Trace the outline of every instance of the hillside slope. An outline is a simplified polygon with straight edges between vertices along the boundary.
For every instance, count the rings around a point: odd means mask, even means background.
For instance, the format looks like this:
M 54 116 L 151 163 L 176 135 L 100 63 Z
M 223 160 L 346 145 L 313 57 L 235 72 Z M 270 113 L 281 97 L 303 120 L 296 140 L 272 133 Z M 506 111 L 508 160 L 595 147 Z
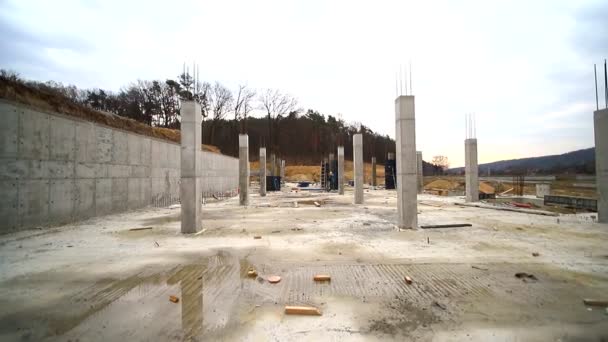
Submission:
M 541 174 L 553 174 L 580 173 L 591 174 L 595 173 L 595 148 L 589 148 L 556 155 L 552 155 L 519 159 L 505 160 L 482 164 L 479 165 L 480 174 L 486 175 L 489 171 L 493 174 L 510 174 L 523 172 Z M 460 173 L 464 172 L 464 167 L 448 169 L 448 173 Z

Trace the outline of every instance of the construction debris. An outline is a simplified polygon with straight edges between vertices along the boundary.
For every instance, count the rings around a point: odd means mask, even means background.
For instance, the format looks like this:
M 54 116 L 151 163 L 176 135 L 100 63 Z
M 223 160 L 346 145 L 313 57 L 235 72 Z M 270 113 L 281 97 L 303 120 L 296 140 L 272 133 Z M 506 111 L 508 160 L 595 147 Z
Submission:
M 296 315 L 314 315 L 319 316 L 322 314 L 320 310 L 319 309 L 314 307 L 298 306 L 286 306 L 285 309 L 285 314 Z
M 257 271 L 254 269 L 249 269 L 247 272 L 247 276 L 249 277 L 253 277 L 253 278 L 257 277 Z
M 584 304 L 590 306 L 597 306 L 608 307 L 608 299 L 583 299 Z
M 520 273 L 516 273 L 515 276 L 516 277 L 523 280 L 525 282 L 533 281 L 532 282 L 538 281 L 538 277 L 537 279 L 533 274 L 529 274 L 524 272 L 518 272 Z
M 313 277 L 314 281 L 329 281 L 331 280 L 331 276 L 330 275 L 326 275 L 318 274 L 320 275 L 316 275 Z
M 436 301 L 435 302 L 434 300 L 433 305 L 443 310 L 445 310 L 448 308 L 445 305 L 440 303 Z
M 434 225 L 427 225 L 421 226 L 419 227 L 423 229 L 436 228 L 449 228 L 466 227 L 470 227 L 473 225 L 471 224 L 466 224 L 462 223 L 464 224 L 452 224 Z
M 533 251 L 532 256 L 537 257 L 540 255 L 538 252 L 534 252 Z
M 540 215 L 547 216 L 559 216 L 559 214 L 552 212 L 533 209 L 517 208 L 510 207 L 504 206 L 489 205 L 473 203 L 454 203 L 455 205 L 462 206 L 489 209 L 508 211 L 519 212 L 523 213 Z
M 442 207 L 445 205 L 438 203 L 431 203 L 427 201 L 420 201 L 419 203 L 423 205 L 425 205 L 435 207 Z
M 160 247 L 159 243 L 156 241 L 154 243 L 156 247 Z
M 525 208 L 530 209 L 534 207 L 530 204 L 526 203 L 515 202 L 511 202 L 512 205 L 519 208 Z
M 507 190 L 500 193 L 499 195 L 501 195 L 501 196 L 506 194 L 514 190 L 514 188 L 511 188 Z
M 254 239 L 260 239 L 263 238 L 259 235 L 256 235 L 255 234 Z
M 133 231 L 148 230 L 152 229 L 154 227 L 140 227 L 136 228 L 132 228 L 128 230 L 130 231 Z
M 480 193 L 489 194 L 494 194 L 495 192 L 495 188 L 488 184 L 488 183 L 481 181 L 479 183 L 479 191 Z
M 267 279 L 269 283 L 277 283 L 281 281 L 281 277 L 280 276 L 272 275 L 273 276 L 268 276 Z
M 320 207 L 322 205 L 320 203 L 315 201 L 314 204 L 316 207 Z
M 412 284 L 413 281 L 412 281 L 411 277 L 407 276 L 405 276 L 405 278 L 404 278 L 406 283 L 408 284 Z
M 170 301 L 174 303 L 178 303 L 179 302 L 179 298 L 175 296 L 171 295 L 170 294 L 169 299 Z
M 478 266 L 473 265 L 472 267 L 471 265 L 472 268 L 485 271 L 487 271 L 490 269 L 480 267 Z

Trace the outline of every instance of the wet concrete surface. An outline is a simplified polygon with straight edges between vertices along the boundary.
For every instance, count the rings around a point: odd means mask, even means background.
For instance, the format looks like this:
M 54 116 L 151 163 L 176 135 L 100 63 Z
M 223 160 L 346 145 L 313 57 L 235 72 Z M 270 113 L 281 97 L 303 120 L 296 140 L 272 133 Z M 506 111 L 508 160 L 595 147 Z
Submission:
M 605 298 L 608 292 L 607 226 L 591 222 L 583 216 L 561 216 L 559 223 L 554 218 L 474 208 L 461 208 L 454 204 L 458 199 L 421 195 L 419 207 L 421 224 L 464 222 L 474 224 L 466 228 L 398 231 L 395 227 L 395 192 L 378 190 L 366 192 L 366 205 L 352 205 L 352 194 L 269 193 L 267 198 L 253 197 L 249 208 L 239 207 L 237 198 L 205 204 L 203 234 L 186 236 L 179 234 L 179 208 L 149 209 L 94 219 L 77 224 L 40 231 L 21 232 L 0 237 L 0 340 L 14 341 L 226 340 L 274 341 L 323 340 L 420 340 L 455 341 L 520 340 L 599 340 L 608 338 L 608 315 L 604 308 L 583 306 L 582 298 Z M 310 305 L 321 309 L 322 316 L 285 316 L 284 305 Z M 311 278 L 320 273 L 332 275 L 330 282 L 316 283 Z M 517 278 L 519 271 L 535 275 L 536 281 Z M 265 277 L 280 274 L 282 281 L 271 285 Z M 257 270 L 257 278 L 246 275 L 249 269 Z M 128 229 L 149 226 L 153 229 L 134 231 Z M 404 281 L 405 275 L 414 279 L 411 285 Z M 177 303 L 170 302 L 170 295 L 180 298 Z

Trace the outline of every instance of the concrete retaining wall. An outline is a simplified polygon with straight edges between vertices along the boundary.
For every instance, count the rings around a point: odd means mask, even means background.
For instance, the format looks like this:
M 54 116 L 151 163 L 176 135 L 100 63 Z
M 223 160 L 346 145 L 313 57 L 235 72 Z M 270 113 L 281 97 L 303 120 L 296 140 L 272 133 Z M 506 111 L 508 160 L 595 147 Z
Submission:
M 57 114 L 50 114 L 34 110 L 28 107 L 0 101 L 0 216 L 0 233 L 47 225 L 63 224 L 91 217 L 149 206 L 165 206 L 179 202 L 180 160 L 180 145 L 173 143 Z M 204 196 L 235 194 L 238 187 L 238 159 L 201 151 L 203 155 L 203 190 Z

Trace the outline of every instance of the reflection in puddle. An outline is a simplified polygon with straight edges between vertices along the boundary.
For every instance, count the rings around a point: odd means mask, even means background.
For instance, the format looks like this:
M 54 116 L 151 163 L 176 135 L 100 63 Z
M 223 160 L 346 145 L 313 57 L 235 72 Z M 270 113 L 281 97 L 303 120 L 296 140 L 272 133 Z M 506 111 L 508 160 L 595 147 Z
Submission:
M 173 276 L 167 280 L 167 284 L 171 285 L 173 281 L 179 282 L 181 291 L 181 317 L 182 329 L 186 337 L 198 336 L 201 333 L 203 325 L 203 267 L 200 265 L 192 265 L 184 267 Z
M 66 306 L 64 314 L 59 317 L 52 312 L 45 313 L 46 318 L 57 320 L 74 322 L 70 328 L 54 333 L 41 333 L 40 337 L 61 336 L 61 339 L 112 340 L 124 340 L 133 337 L 143 340 L 170 340 L 190 339 L 222 331 L 232 319 L 233 307 L 239 295 L 238 289 L 242 286 L 239 274 L 241 269 L 239 259 L 223 252 L 201 260 L 196 264 L 181 266 L 159 273 L 128 277 L 129 281 L 120 280 L 110 283 L 106 281 L 87 288 L 80 296 L 99 308 L 93 311 L 80 312 L 73 304 Z M 179 301 L 175 304 L 168 299 L 172 295 L 178 297 Z M 204 298 L 208 300 L 207 307 L 204 306 Z

